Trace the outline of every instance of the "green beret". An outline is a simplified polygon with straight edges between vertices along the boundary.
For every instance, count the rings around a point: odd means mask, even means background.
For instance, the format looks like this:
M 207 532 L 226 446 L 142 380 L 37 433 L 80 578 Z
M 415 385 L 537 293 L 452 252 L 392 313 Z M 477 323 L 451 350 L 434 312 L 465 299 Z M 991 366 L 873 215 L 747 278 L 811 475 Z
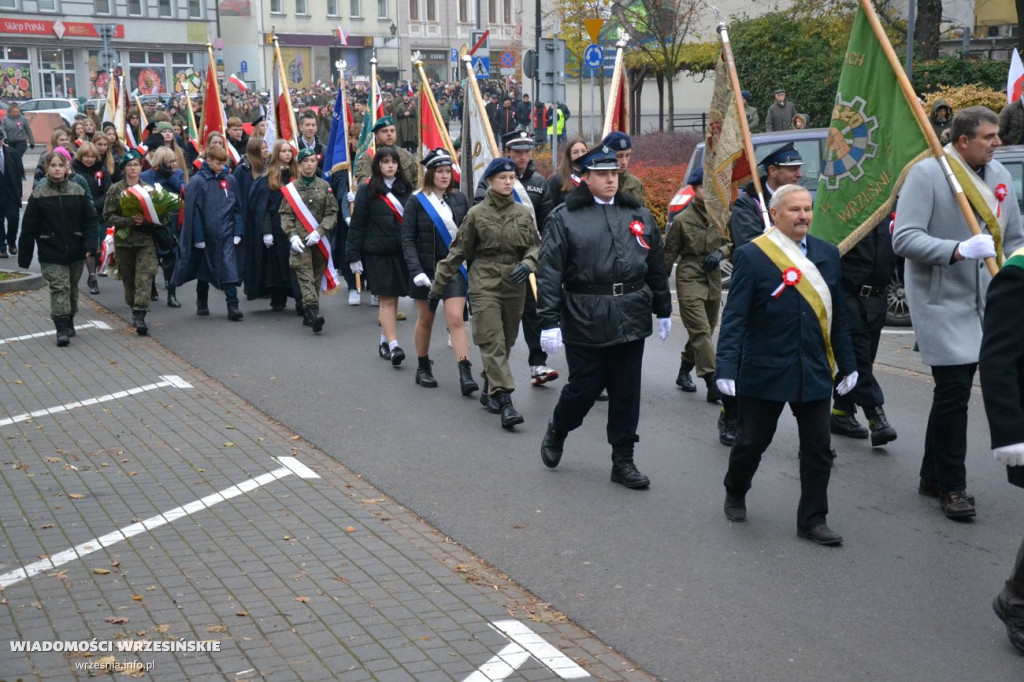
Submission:
M 372 132 L 376 132 L 381 129 L 387 127 L 396 125 L 394 119 L 390 116 L 384 116 L 375 122 L 372 128 Z
M 304 148 L 299 151 L 297 158 L 297 162 L 301 163 L 305 158 L 316 155 L 316 152 L 311 148 Z
M 128 163 L 132 161 L 139 161 L 141 164 L 142 154 L 133 148 L 125 153 L 118 162 L 118 168 L 123 170 Z

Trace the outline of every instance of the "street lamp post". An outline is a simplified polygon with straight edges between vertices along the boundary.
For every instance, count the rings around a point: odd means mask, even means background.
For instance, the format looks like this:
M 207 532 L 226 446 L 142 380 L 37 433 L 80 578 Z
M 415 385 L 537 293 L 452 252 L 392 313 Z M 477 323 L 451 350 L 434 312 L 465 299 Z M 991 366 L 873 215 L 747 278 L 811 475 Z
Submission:
M 402 71 L 401 64 L 402 64 L 401 53 L 400 37 L 398 34 L 398 28 L 393 20 L 389 28 L 392 40 L 397 42 L 396 48 L 397 50 L 396 67 L 398 76 L 397 80 L 401 81 L 401 75 Z M 396 12 L 398 7 L 396 2 Z

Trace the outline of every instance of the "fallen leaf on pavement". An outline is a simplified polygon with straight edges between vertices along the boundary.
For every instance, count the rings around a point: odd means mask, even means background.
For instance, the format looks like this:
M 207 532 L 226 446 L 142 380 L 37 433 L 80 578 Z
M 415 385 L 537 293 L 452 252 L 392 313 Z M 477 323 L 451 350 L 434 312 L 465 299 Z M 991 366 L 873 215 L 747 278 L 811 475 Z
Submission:
M 105 619 L 106 622 L 113 624 L 123 624 L 129 622 L 131 618 L 125 617 L 113 617 L 113 616 Z
M 108 574 L 112 572 L 107 569 L 99 568 L 95 568 L 91 570 L 94 574 L 105 575 L 103 574 Z

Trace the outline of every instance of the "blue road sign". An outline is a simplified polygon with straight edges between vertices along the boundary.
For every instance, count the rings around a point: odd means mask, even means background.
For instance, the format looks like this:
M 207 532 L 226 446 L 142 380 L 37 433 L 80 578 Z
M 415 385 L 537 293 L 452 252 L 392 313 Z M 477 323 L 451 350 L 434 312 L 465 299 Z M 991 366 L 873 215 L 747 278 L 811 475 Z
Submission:
M 483 78 L 485 79 L 490 78 L 490 57 L 482 57 L 472 56 L 472 66 L 474 74 L 476 78 Z
M 454 64 L 458 62 L 458 50 L 454 48 L 453 48 L 451 49 L 450 50 L 450 61 Z
M 585 49 L 584 56 L 584 63 L 593 70 L 601 66 L 604 57 L 603 48 L 598 44 L 591 44 Z
M 247 60 L 242 60 L 240 66 L 240 71 L 242 74 L 246 74 L 248 70 Z
M 501 63 L 503 67 L 510 68 L 514 67 L 515 61 L 515 57 L 513 53 L 509 52 L 504 52 L 501 57 Z

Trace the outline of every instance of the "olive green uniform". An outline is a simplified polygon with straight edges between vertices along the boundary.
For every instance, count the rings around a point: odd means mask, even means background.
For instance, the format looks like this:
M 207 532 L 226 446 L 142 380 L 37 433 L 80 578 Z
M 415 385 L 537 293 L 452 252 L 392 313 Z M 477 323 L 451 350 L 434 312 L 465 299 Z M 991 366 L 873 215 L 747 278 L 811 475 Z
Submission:
M 319 224 L 316 230 L 323 239 L 328 239 L 335 227 L 338 210 L 338 203 L 328 183 L 315 175 L 308 184 L 300 176 L 294 183 L 299 195 Z M 319 305 L 320 284 L 328 263 L 318 245 L 308 246 L 300 253 L 289 250 L 289 265 L 295 274 L 301 294 L 303 307 Z M 291 206 L 286 199 L 283 199 L 279 211 L 282 231 L 289 240 L 295 234 L 305 243 L 308 233 L 293 211 Z
M 483 201 L 470 209 L 451 246 L 448 256 L 437 264 L 431 291 L 440 296 L 448 282 L 458 273 L 460 265 L 466 260 L 474 259 L 468 273 L 471 304 L 473 312 L 473 341 L 479 347 L 489 394 L 514 391 L 514 381 L 508 361 L 508 355 L 516 340 L 523 311 L 528 284 L 517 285 L 507 280 L 508 273 L 519 263 L 525 263 L 532 271 L 536 271 L 539 237 L 529 210 L 509 196 L 502 196 L 490 189 Z
M 417 187 L 419 163 L 412 154 L 403 148 L 397 147 L 400 163 L 400 169 L 411 187 Z M 355 192 L 358 186 L 368 181 L 371 176 L 372 158 L 369 153 L 364 152 L 357 161 L 353 176 L 357 186 L 351 188 L 351 191 Z
M 672 264 L 679 259 L 676 269 L 676 285 L 681 319 L 688 332 L 688 340 L 682 352 L 682 363 L 696 368 L 698 378 L 715 373 L 715 346 L 712 341 L 712 335 L 719 319 L 722 287 L 720 266 L 706 274 L 703 264 L 706 256 L 716 250 L 721 250 L 725 259 L 730 256 L 732 248 L 728 239 L 721 236 L 709 221 L 705 204 L 695 199 L 676 217 L 669 227 L 665 242 L 665 260 L 666 272 L 670 272 Z
M 120 207 L 121 196 L 128 187 L 126 179 L 112 185 L 105 198 L 103 216 L 104 224 L 114 227 L 114 242 L 116 263 L 124 288 L 125 301 L 133 311 L 142 312 L 149 310 L 152 285 L 158 270 L 158 259 L 150 228 L 144 231 L 137 226 L 133 217 L 126 217 L 121 214 Z
M 646 207 L 646 199 L 644 186 L 641 180 L 636 176 L 628 172 L 628 170 L 621 173 L 619 177 L 619 190 L 635 199 L 642 207 Z

